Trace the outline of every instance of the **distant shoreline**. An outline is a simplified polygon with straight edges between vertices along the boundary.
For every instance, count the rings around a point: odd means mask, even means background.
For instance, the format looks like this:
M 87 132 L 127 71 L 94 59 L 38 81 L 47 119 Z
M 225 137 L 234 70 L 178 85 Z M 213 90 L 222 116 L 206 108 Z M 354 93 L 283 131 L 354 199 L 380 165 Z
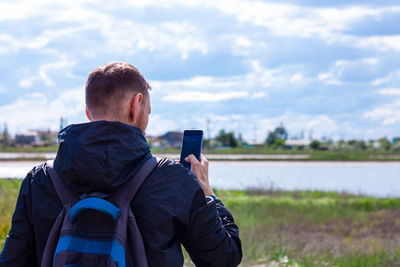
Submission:
M 349 165 L 353 166 L 376 165 L 400 165 L 400 160 L 311 160 L 294 160 L 289 159 L 283 160 L 276 160 L 266 159 L 262 160 L 258 159 L 234 159 L 230 160 L 222 159 L 209 159 L 211 164 L 251 164 L 284 165 L 300 165 L 304 166 L 311 165 Z M 52 159 L 40 158 L 18 158 L 16 159 L 0 159 L 0 166 L 17 166 L 22 164 L 25 165 L 30 165 L 34 166 L 45 162 Z M 175 158 L 164 155 L 155 155 L 160 158 L 166 157 L 177 160 L 179 158 Z
M 329 157 L 328 155 L 324 157 L 317 157 L 312 154 L 292 154 L 279 153 L 275 154 L 206 154 L 206 157 L 213 162 L 369 162 L 367 163 L 375 162 L 400 162 L 400 155 L 396 154 L 380 155 L 355 156 L 349 157 L 345 154 L 340 156 L 335 156 Z M 5 162 L 36 161 L 44 161 L 54 159 L 57 153 L 53 152 L 0 152 L 0 162 Z M 180 155 L 176 153 L 154 153 L 153 155 L 157 157 L 166 157 L 178 160 Z

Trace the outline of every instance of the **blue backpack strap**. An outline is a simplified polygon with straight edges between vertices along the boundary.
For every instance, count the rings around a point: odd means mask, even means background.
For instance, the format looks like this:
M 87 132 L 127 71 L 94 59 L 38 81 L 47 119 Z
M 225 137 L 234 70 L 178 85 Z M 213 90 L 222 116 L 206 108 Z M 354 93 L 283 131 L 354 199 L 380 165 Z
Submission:
M 54 162 L 53 160 L 49 160 L 46 164 L 47 168 L 46 169 L 49 175 L 52 182 L 54 188 L 63 205 L 64 206 L 70 203 L 78 201 L 79 199 L 74 193 L 70 191 L 62 180 L 59 176 L 55 170 L 53 166 Z
M 71 207 L 70 212 L 70 219 L 72 223 L 74 222 L 76 217 L 83 211 L 89 209 L 93 209 L 103 213 L 109 216 L 115 221 L 117 218 L 120 211 L 121 210 L 111 203 L 103 199 L 94 197 L 89 197 L 91 198 L 86 198 L 82 200 L 81 200 L 73 206 Z
M 156 166 L 158 163 L 158 161 L 156 157 L 151 157 L 145 161 L 141 168 L 133 178 L 125 184 L 123 185 L 116 191 L 112 194 L 114 198 L 127 201 L 131 201 L 145 180 L 150 174 Z
M 59 254 L 65 251 L 72 251 L 80 253 L 92 254 L 105 255 L 109 255 L 118 267 L 126 267 L 125 254 L 125 250 L 123 246 L 118 242 L 114 240 L 109 240 L 105 241 L 99 240 L 94 240 L 84 239 L 79 237 L 69 236 L 67 235 L 60 238 L 58 245 L 54 254 L 54 258 Z M 74 265 L 77 266 L 83 266 L 81 265 Z M 69 265 L 63 265 L 64 267 Z

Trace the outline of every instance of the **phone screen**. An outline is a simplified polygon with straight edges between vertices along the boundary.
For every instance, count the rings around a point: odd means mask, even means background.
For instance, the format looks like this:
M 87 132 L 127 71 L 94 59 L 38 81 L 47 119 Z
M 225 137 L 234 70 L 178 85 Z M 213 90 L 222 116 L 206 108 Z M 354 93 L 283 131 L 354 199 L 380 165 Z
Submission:
M 200 161 L 201 152 L 202 148 L 203 136 L 203 131 L 201 130 L 185 130 L 184 133 L 180 158 L 180 163 L 185 167 L 190 170 L 191 166 L 191 164 L 185 161 L 185 158 L 191 154 L 194 154 L 196 158 Z

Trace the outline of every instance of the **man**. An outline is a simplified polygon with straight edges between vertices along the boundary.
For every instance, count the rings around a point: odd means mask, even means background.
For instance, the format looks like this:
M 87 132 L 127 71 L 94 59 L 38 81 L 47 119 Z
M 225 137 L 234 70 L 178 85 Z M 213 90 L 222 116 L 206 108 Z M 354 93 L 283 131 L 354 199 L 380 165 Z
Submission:
M 117 62 L 104 65 L 90 73 L 86 86 L 86 113 L 91 122 L 68 126 L 59 133 L 60 147 L 53 165 L 56 171 L 70 189 L 78 194 L 97 192 L 109 193 L 124 185 L 140 168 L 145 161 L 151 156 L 149 147 L 144 136 L 151 110 L 149 91 L 150 87 L 145 79 L 135 67 L 126 63 Z M 192 172 L 185 169 L 181 164 L 169 159 L 162 159 L 141 187 L 131 204 L 134 213 L 144 241 L 149 266 L 183 266 L 181 243 L 186 249 L 197 266 L 235 266 L 240 263 L 242 255 L 238 229 L 231 214 L 215 196 L 208 182 L 208 163 L 204 155 L 199 161 L 191 154 L 186 160 L 191 163 Z M 46 165 L 42 164 L 33 168 L 23 181 L 12 220 L 12 226 L 0 257 L 0 266 L 40 266 L 45 245 L 52 226 L 62 208 L 61 203 L 46 172 Z

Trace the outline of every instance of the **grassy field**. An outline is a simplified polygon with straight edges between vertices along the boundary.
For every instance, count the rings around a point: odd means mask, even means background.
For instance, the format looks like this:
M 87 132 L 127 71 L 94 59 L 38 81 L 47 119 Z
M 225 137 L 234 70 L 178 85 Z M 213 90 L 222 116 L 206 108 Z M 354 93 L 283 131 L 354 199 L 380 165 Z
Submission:
M 0 246 L 2 249 L 6 237 L 10 228 L 11 218 L 15 205 L 22 180 L 12 179 L 0 179 Z
M 400 266 L 400 199 L 382 199 L 333 193 L 311 192 L 240 191 L 220 191 L 216 190 L 216 194 L 232 212 L 240 229 L 244 255 L 242 266 L 391 266 Z M 10 228 L 10 219 L 13 211 L 21 180 L 0 180 L 0 249 Z M 186 260 L 186 265 L 190 266 L 190 260 Z
M 54 145 L 50 146 L 34 147 L 5 147 L 7 148 L 2 147 L 0 148 L 0 152 L 40 152 L 57 152 L 59 145 Z
M 255 263 L 265 266 L 272 261 L 282 261 L 287 256 L 288 263 L 292 262 L 302 266 L 400 266 L 400 199 L 381 199 L 332 193 L 312 192 L 293 192 L 243 191 L 229 192 L 225 191 L 216 193 L 233 213 L 240 228 L 244 252 L 243 266 L 251 266 Z

